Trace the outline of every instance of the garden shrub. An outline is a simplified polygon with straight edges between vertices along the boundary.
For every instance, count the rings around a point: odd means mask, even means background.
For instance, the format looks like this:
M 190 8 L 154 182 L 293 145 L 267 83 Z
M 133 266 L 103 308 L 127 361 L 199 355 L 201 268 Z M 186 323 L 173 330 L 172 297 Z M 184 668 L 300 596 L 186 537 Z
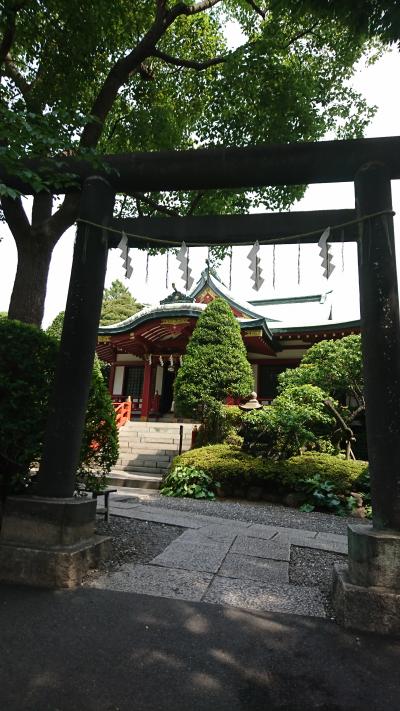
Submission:
M 171 472 L 178 466 L 192 466 L 203 471 L 221 484 L 231 484 L 236 486 L 265 485 L 270 488 L 289 492 L 302 489 L 302 483 L 308 478 L 319 475 L 321 482 L 333 482 L 335 492 L 345 495 L 359 488 L 358 479 L 365 473 L 368 463 L 359 461 L 347 461 L 336 456 L 318 453 L 309 453 L 284 460 L 268 460 L 253 456 L 242 451 L 237 447 L 225 444 L 207 446 L 186 452 L 175 458 L 171 464 Z
M 219 297 L 211 302 L 200 316 L 187 346 L 182 365 L 179 369 L 174 383 L 174 394 L 175 408 L 178 415 L 189 417 L 198 417 L 203 421 L 208 406 L 212 406 L 215 401 L 223 402 L 227 396 L 240 397 L 248 396 L 254 387 L 253 375 L 241 334 L 240 326 L 226 301 Z
M 298 454 L 303 450 L 310 449 L 320 450 L 333 454 L 335 450 L 330 439 L 335 420 L 327 410 L 324 401 L 325 395 L 321 389 L 312 385 L 290 386 L 276 398 L 270 407 L 265 408 L 251 412 L 243 419 L 242 431 L 244 439 L 243 449 L 253 454 L 259 454 L 269 459 L 285 459 Z
M 11 320 L 0 318 L 0 487 L 4 493 L 24 489 L 29 479 L 29 469 L 40 457 L 42 449 L 58 349 L 58 342 L 36 327 Z M 90 392 L 79 466 L 82 473 L 92 466 L 104 472 L 109 470 L 118 457 L 118 440 L 113 406 L 100 372 L 99 365 L 95 364 Z
M 185 497 L 189 497 L 199 499 L 215 499 L 215 489 L 218 484 L 214 480 L 210 474 L 207 474 L 202 470 L 190 465 L 176 465 L 173 470 L 168 473 L 163 482 L 160 493 L 166 496 Z
M 245 413 L 237 406 L 231 406 L 225 405 L 216 400 L 208 401 L 205 411 L 203 423 L 199 430 L 196 440 L 196 446 L 204 446 L 208 444 L 227 443 L 231 444 L 242 445 L 243 439 L 238 433 L 241 427 Z

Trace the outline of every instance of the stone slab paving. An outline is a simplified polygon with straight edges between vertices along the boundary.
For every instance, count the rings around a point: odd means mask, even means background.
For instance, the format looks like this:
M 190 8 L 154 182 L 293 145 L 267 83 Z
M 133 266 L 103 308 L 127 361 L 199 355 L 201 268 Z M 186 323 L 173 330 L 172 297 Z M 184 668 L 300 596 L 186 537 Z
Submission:
M 325 617 L 324 602 L 321 594 L 317 588 L 289 584 L 290 545 L 347 554 L 347 537 L 343 535 L 251 523 L 238 520 L 203 515 L 154 506 L 119 496 L 111 500 L 111 513 L 122 517 L 174 525 L 184 529 L 181 535 L 147 565 L 126 564 L 117 571 L 100 576 L 90 584 L 98 588 L 133 592 L 192 601 L 200 601 L 249 609 Z
M 186 570 L 217 573 L 230 547 L 229 543 L 223 542 L 208 544 L 200 537 L 198 541 L 190 543 L 186 541 L 182 543 L 179 538 L 167 547 L 164 552 L 154 558 L 152 564 Z
M 178 570 L 153 565 L 133 564 L 124 564 L 117 572 L 103 576 L 92 582 L 90 586 L 99 589 L 112 590 L 122 592 L 132 592 L 162 597 L 192 601 L 201 601 L 213 578 L 212 574 Z

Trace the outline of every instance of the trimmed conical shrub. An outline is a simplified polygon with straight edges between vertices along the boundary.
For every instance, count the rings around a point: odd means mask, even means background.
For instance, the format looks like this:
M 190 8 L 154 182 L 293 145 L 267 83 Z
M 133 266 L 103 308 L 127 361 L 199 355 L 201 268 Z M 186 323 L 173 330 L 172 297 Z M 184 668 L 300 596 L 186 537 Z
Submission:
M 217 298 L 210 303 L 199 318 L 187 347 L 182 366 L 179 370 L 175 382 L 175 408 L 178 415 L 189 417 L 202 417 L 205 408 L 211 400 L 224 401 L 227 396 L 247 397 L 254 388 L 253 373 L 246 354 L 246 350 L 241 337 L 240 327 L 229 306 L 223 299 Z

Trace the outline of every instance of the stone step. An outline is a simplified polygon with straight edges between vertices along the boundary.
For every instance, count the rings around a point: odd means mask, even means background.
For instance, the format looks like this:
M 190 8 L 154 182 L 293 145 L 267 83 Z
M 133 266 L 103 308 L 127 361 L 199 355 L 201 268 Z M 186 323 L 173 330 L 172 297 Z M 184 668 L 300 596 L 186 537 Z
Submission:
M 112 470 L 107 478 L 107 484 L 111 486 L 158 490 L 162 479 L 161 475 L 144 475 L 140 472 L 122 473 L 124 472 Z
M 120 457 L 126 459 L 128 458 L 133 459 L 138 457 L 143 458 L 150 459 L 170 459 L 176 456 L 178 450 L 172 449 L 167 450 L 163 449 L 144 448 L 138 447 L 132 446 L 134 447 L 120 447 L 119 451 Z
M 175 424 L 171 423 L 167 425 L 162 426 L 158 425 L 153 425 L 146 423 L 134 423 L 130 422 L 125 424 L 121 429 L 121 432 L 126 431 L 132 431 L 141 432 L 145 431 L 162 432 L 180 432 L 180 425 Z M 183 432 L 191 432 L 193 429 L 193 425 L 183 425 Z
M 170 465 L 155 466 L 147 465 L 148 466 L 140 465 L 135 463 L 129 464 L 115 464 L 113 468 L 117 471 L 141 473 L 146 474 L 158 475 L 163 473 L 167 471 Z
M 174 457 L 148 457 L 142 456 L 120 455 L 118 458 L 117 463 L 118 465 L 127 466 L 154 466 L 158 468 L 161 467 L 168 467 L 173 458 Z
M 175 441 L 179 442 L 180 438 L 179 433 L 164 433 L 146 432 L 142 433 L 132 432 L 133 433 L 128 432 L 122 433 L 119 436 L 120 441 L 128 440 L 131 441 Z M 182 438 L 183 441 L 191 441 L 191 434 L 185 434 Z
M 119 456 L 125 459 L 134 459 L 138 457 L 155 460 L 159 458 L 167 458 L 170 460 L 178 456 L 178 450 L 158 450 L 155 452 L 152 450 L 140 449 L 134 448 L 120 448 L 119 452 Z

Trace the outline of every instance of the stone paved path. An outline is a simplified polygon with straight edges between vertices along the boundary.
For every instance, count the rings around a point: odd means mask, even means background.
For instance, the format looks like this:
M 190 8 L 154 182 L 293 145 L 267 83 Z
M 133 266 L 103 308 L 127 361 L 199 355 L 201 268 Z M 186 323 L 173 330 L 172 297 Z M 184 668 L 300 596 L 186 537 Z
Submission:
M 192 601 L 199 601 L 257 610 L 291 613 L 325 617 L 324 601 L 318 588 L 289 584 L 290 545 L 347 554 L 347 536 L 341 535 L 264 525 L 189 513 L 147 505 L 125 496 L 116 496 L 111 501 L 111 514 L 125 517 L 179 526 L 185 529 L 182 534 L 148 564 L 125 564 L 115 572 L 102 575 L 91 582 L 91 586 L 102 589 L 133 592 Z

